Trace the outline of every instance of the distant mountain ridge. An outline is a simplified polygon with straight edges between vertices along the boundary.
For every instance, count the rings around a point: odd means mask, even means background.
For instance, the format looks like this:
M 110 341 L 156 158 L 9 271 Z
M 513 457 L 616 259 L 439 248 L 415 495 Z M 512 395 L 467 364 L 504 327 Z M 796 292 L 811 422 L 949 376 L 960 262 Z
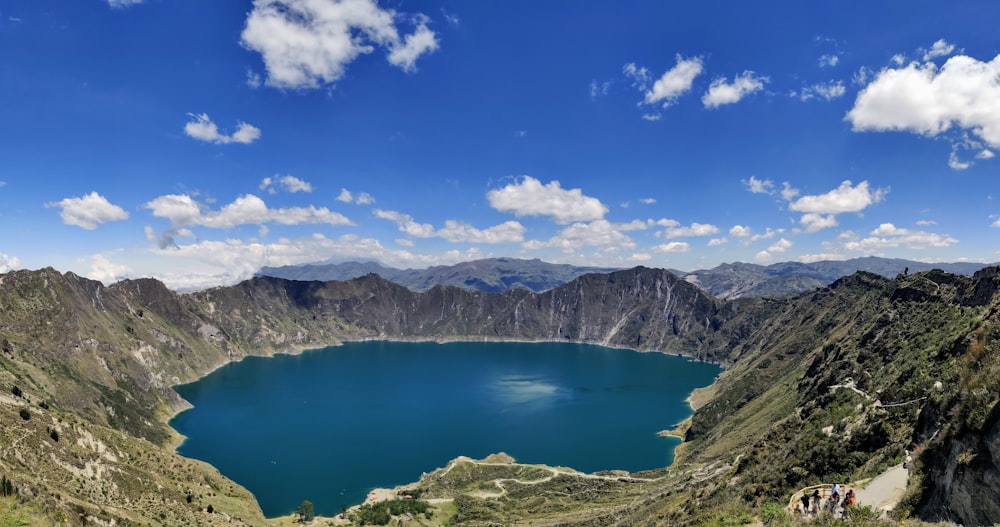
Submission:
M 724 299 L 747 297 L 790 296 L 826 286 L 843 277 L 862 271 L 869 272 L 887 278 L 892 278 L 898 275 L 939 269 L 952 274 L 970 276 L 991 264 L 965 262 L 947 263 L 926 263 L 901 259 L 874 257 L 864 257 L 847 260 L 837 261 L 823 261 L 811 263 L 783 262 L 765 266 L 747 263 L 735 263 L 723 264 L 711 269 L 679 274 L 686 280 L 702 288 L 714 296 Z
M 384 266 L 376 262 L 354 262 L 315 264 L 275 267 L 264 267 L 254 275 L 305 281 L 345 281 L 371 274 L 377 274 L 383 278 L 414 291 L 426 291 L 437 285 L 454 286 L 469 290 L 488 292 L 500 292 L 512 289 L 522 289 L 534 292 L 542 292 L 562 285 L 582 275 L 590 273 L 606 273 L 618 270 L 614 268 L 580 266 L 547 263 L 537 259 L 492 258 L 464 262 L 449 266 L 435 266 L 424 269 L 400 269 Z
M 541 292 L 561 286 L 584 274 L 595 273 L 606 274 L 619 269 L 547 263 L 537 259 L 494 258 L 465 262 L 449 266 L 436 266 L 425 269 L 396 269 L 373 261 L 363 262 L 325 263 L 263 268 L 255 275 L 304 281 L 344 281 L 374 274 L 414 291 L 426 291 L 437 285 L 453 286 L 468 290 L 499 293 L 513 288 Z M 839 261 L 823 261 L 811 263 L 787 262 L 764 265 L 738 262 L 722 264 L 714 268 L 687 272 L 673 269 L 667 270 L 718 298 L 729 299 L 748 297 L 790 296 L 826 286 L 843 277 L 863 271 L 889 278 L 908 272 L 913 273 L 938 269 L 954 274 L 969 276 L 990 264 L 964 262 L 932 264 L 908 260 L 876 257 L 865 257 Z

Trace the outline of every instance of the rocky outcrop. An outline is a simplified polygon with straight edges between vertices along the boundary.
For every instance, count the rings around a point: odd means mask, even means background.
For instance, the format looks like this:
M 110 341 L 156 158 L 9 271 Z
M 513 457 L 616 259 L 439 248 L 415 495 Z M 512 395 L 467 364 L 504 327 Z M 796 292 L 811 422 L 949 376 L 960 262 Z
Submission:
M 1000 403 L 993 406 L 981 430 L 968 430 L 964 433 L 948 440 L 938 448 L 931 450 L 921 460 L 928 468 L 925 480 L 925 491 L 920 508 L 922 516 L 939 521 L 955 521 L 968 527 L 989 526 L 1000 522 L 1000 502 L 996 501 L 1000 493 Z

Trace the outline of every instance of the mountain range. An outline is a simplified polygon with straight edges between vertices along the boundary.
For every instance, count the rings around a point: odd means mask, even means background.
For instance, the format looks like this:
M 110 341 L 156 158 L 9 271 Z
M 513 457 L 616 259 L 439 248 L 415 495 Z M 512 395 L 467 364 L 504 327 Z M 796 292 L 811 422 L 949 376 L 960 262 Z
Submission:
M 521 289 L 540 292 L 562 285 L 581 275 L 589 273 L 604 273 L 616 270 L 611 268 L 573 266 L 566 264 L 551 264 L 537 259 L 493 258 L 465 262 L 449 266 L 434 266 L 424 269 L 410 269 L 402 270 L 385 266 L 376 262 L 352 262 L 311 264 L 277 267 L 262 267 L 256 275 L 307 281 L 351 280 L 372 273 L 416 291 L 425 291 L 436 285 L 444 285 L 485 292 L 499 292 L 511 289 Z
M 510 289 L 523 289 L 539 292 L 558 287 L 586 273 L 607 273 L 618 269 L 575 266 L 512 258 L 493 258 L 460 263 L 455 265 L 403 270 L 384 266 L 376 262 L 357 262 L 327 263 L 261 268 L 257 275 L 299 280 L 348 280 L 372 273 L 416 291 L 425 291 L 436 285 L 446 285 L 486 292 L 498 292 Z M 789 296 L 825 286 L 842 277 L 862 270 L 890 278 L 903 273 L 940 269 L 951 273 L 970 276 L 989 264 L 964 262 L 932 264 L 907 260 L 876 257 L 864 257 L 840 261 L 823 261 L 811 263 L 787 262 L 765 265 L 739 263 L 723 264 L 711 269 L 691 271 L 670 270 L 676 275 L 702 288 L 711 295 L 724 299 L 744 297 Z
M 1000 418 L 1000 270 L 990 266 L 970 276 L 910 268 L 889 277 L 861 270 L 797 295 L 720 299 L 666 269 L 639 268 L 584 274 L 541 292 L 516 287 L 493 293 L 440 284 L 418 292 L 373 273 L 343 281 L 305 281 L 263 276 L 231 286 L 180 294 L 149 278 L 106 285 L 52 269 L 14 271 L 0 276 L 0 474 L 7 482 L 0 504 L 0 520 L 7 511 L 48 522 L 68 519 L 75 524 L 162 525 L 268 525 L 252 495 L 208 465 L 178 456 L 172 448 L 180 439 L 166 423 L 187 404 L 171 387 L 198 379 L 219 366 L 252 355 L 291 353 L 359 339 L 454 340 L 558 340 L 681 354 L 727 367 L 714 384 L 692 396 L 696 412 L 675 432 L 685 437 L 673 466 L 640 474 L 612 472 L 595 477 L 568 473 L 526 484 L 530 466 L 491 464 L 428 472 L 407 489 L 444 505 L 433 507 L 426 519 L 432 525 L 719 525 L 756 516 L 800 487 L 822 482 L 864 480 L 915 453 L 909 487 L 894 513 L 899 517 L 987 526 L 1000 521 Z M 486 497 L 481 489 L 495 488 L 502 477 L 504 494 Z

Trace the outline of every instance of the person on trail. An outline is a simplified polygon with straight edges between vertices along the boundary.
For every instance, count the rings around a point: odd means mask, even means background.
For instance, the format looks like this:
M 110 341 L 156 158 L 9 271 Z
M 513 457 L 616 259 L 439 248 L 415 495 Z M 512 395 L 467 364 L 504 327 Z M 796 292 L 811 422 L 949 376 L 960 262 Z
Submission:
M 808 514 L 810 511 L 810 498 L 807 493 L 803 493 L 801 498 L 803 514 Z
M 832 498 L 834 502 L 839 502 L 841 489 L 839 485 L 840 484 L 834 483 L 831 490 L 832 494 Z
M 820 510 L 822 498 L 819 489 L 815 489 L 812 495 L 812 504 L 814 513 L 818 513 Z
M 849 489 L 846 494 L 842 505 L 845 509 L 854 505 L 855 501 L 855 493 L 853 489 Z

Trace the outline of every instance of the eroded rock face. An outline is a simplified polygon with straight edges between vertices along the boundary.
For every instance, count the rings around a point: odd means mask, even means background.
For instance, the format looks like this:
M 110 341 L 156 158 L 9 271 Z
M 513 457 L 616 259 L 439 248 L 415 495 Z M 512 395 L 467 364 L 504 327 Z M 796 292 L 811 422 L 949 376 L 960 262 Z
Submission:
M 1000 521 L 1000 502 L 996 499 L 1000 494 L 1000 402 L 992 408 L 981 430 L 967 430 L 929 454 L 930 469 L 926 481 L 922 516 L 931 519 L 956 521 L 968 527 L 993 525 Z

